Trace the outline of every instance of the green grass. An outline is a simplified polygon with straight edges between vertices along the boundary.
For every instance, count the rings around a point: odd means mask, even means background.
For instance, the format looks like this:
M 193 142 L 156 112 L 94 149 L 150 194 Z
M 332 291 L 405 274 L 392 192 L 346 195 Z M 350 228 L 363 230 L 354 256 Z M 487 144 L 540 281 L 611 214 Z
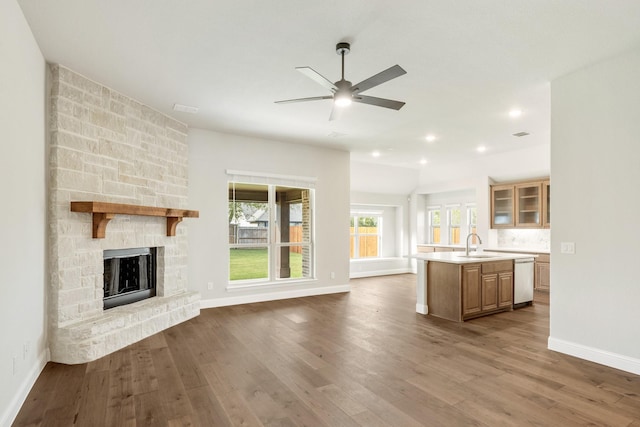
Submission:
M 268 251 L 265 247 L 264 249 L 230 249 L 230 280 L 268 279 Z M 291 252 L 290 257 L 291 278 L 302 278 L 302 255 L 297 253 Z

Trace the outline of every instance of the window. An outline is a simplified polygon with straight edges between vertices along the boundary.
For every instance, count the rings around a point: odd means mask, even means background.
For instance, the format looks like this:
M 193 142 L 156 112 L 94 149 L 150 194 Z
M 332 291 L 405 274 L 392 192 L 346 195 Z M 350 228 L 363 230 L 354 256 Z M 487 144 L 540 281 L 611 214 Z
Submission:
M 467 204 L 466 208 L 467 210 L 467 225 L 468 233 L 477 233 L 477 209 L 475 204 Z M 477 236 L 472 236 L 471 241 L 472 244 L 477 244 Z
M 357 214 L 352 213 L 350 228 L 350 259 L 364 258 L 381 257 L 381 252 L 382 220 L 382 215 L 369 213 Z
M 263 282 L 291 279 L 310 278 L 314 276 L 313 255 L 313 189 L 251 183 L 229 182 L 228 211 L 229 243 L 230 254 L 229 273 L 230 282 L 246 281 Z
M 440 217 L 440 207 L 429 207 L 428 210 L 428 224 L 429 230 L 428 243 L 434 244 L 441 242 L 440 235 L 440 226 L 441 222 Z
M 460 205 L 448 205 L 447 208 L 447 221 L 449 237 L 449 244 L 460 244 L 460 237 L 461 215 Z

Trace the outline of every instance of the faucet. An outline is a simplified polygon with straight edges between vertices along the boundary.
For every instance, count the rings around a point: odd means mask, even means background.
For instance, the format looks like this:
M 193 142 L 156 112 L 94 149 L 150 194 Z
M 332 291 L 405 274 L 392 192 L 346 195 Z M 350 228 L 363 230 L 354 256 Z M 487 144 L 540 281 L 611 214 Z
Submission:
M 482 241 L 479 235 L 475 233 L 469 233 L 466 239 L 466 246 L 465 255 L 468 256 L 469 256 L 469 252 L 470 238 L 475 235 L 478 239 L 479 244 L 482 244 Z

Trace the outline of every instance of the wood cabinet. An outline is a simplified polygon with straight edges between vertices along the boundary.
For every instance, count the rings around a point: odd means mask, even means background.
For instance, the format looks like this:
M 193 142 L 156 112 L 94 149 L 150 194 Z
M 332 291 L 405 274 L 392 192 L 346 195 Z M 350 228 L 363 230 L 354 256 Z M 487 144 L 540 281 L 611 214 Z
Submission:
M 494 273 L 495 274 L 482 275 L 481 283 L 482 305 L 482 311 L 490 311 L 494 310 L 498 308 L 498 275 Z
M 462 311 L 463 317 L 477 314 L 482 311 L 481 272 L 479 264 L 475 264 L 462 267 Z
M 542 182 L 533 182 L 535 183 L 518 184 L 514 186 L 515 198 L 516 222 L 516 227 L 521 227 L 536 228 L 542 226 Z
M 549 227 L 550 221 L 550 185 L 549 180 L 538 180 L 491 186 L 491 228 L 536 228 Z
M 500 261 L 498 262 L 489 262 L 485 263 L 464 265 L 462 268 L 462 318 L 463 320 L 506 309 L 511 309 L 513 302 L 513 261 Z
M 539 254 L 535 261 L 534 270 L 534 290 L 549 291 L 550 289 L 550 256 L 545 254 Z
M 498 274 L 498 308 L 508 308 L 513 306 L 513 295 L 514 279 L 513 272 L 502 272 Z
M 491 228 L 511 228 L 515 226 L 514 213 L 514 185 L 500 185 L 491 187 Z
M 544 228 L 550 228 L 550 222 L 551 218 L 550 211 L 550 182 L 551 181 L 547 180 L 542 182 L 542 203 L 543 225 Z

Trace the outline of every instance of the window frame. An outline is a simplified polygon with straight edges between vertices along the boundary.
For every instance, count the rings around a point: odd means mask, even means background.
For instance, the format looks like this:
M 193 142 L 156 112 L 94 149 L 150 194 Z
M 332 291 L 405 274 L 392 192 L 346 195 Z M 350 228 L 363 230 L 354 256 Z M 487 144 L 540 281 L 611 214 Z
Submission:
M 428 206 L 427 209 L 428 229 L 428 233 L 427 240 L 428 244 L 442 244 L 442 211 L 441 206 Z M 433 219 L 432 212 L 438 212 L 439 220 L 439 224 L 436 226 L 433 225 Z M 434 234 L 435 236 L 434 230 L 436 227 L 439 231 L 439 241 L 434 241 Z
M 267 195 L 268 222 L 267 227 L 267 243 L 228 243 L 227 252 L 230 256 L 231 249 L 242 248 L 267 248 L 267 277 L 250 279 L 231 279 L 231 258 L 227 263 L 227 289 L 240 288 L 316 280 L 315 231 L 315 188 L 303 186 L 296 184 L 278 184 L 271 182 L 261 182 L 257 180 L 235 180 L 228 176 L 227 189 L 236 184 L 245 184 L 266 187 Z M 296 242 L 281 242 L 279 234 L 280 225 L 278 221 L 278 204 L 275 190 L 279 187 L 308 191 L 309 227 L 308 241 Z M 308 249 L 307 255 L 309 264 L 308 277 L 278 277 L 278 255 L 283 247 L 294 247 L 298 246 Z M 233 201 L 228 197 L 227 204 Z M 227 227 L 232 223 L 228 222 Z
M 445 206 L 446 212 L 446 223 L 447 229 L 448 243 L 451 245 L 461 244 L 462 236 L 461 237 L 462 229 L 462 210 L 460 204 L 449 204 Z M 456 227 L 452 223 L 453 210 L 458 210 L 459 222 Z M 458 230 L 459 241 L 457 242 L 454 241 L 453 234 L 454 229 Z
M 363 212 L 365 211 L 351 211 L 350 220 L 353 221 L 353 233 L 350 233 L 350 240 L 353 236 L 353 257 L 350 252 L 350 260 L 364 260 L 382 258 L 383 228 L 383 219 L 384 213 L 380 211 L 371 212 L 371 211 Z M 361 257 L 360 254 L 360 237 L 362 236 L 367 237 L 376 236 L 377 248 L 377 255 Z M 375 217 L 377 221 L 377 233 L 359 233 L 359 218 L 373 218 Z

